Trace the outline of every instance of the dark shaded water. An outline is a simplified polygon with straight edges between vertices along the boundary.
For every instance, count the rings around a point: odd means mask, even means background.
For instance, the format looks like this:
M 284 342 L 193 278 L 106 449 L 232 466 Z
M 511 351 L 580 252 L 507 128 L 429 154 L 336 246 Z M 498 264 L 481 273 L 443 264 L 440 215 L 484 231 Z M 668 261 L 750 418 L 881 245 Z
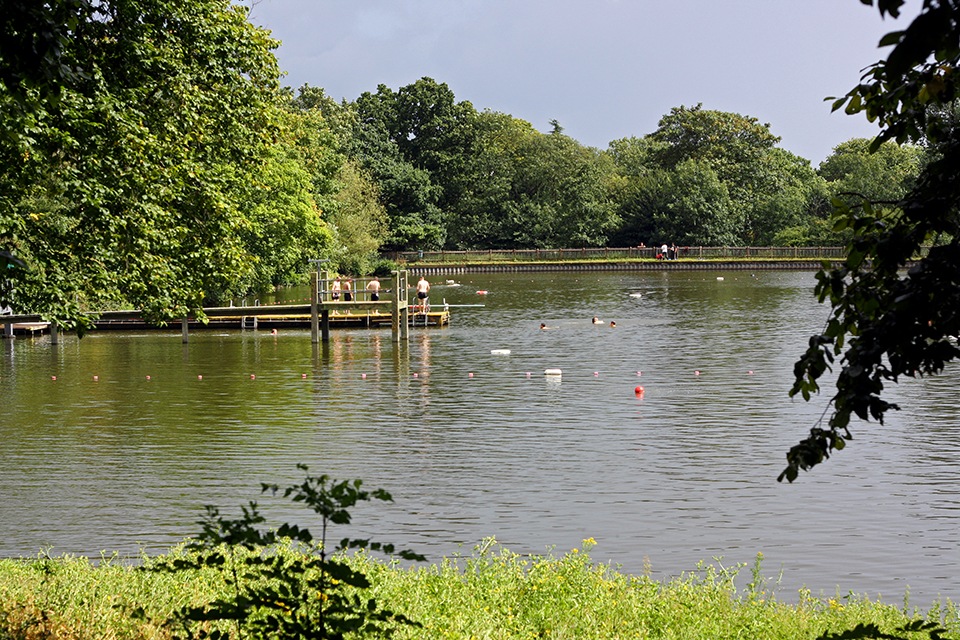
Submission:
M 856 591 L 898 602 L 909 585 L 914 602 L 927 605 L 937 594 L 960 600 L 958 553 L 960 431 L 955 367 L 936 379 L 907 382 L 892 394 L 905 408 L 884 426 L 856 424 L 854 444 L 793 485 L 775 483 L 787 449 L 809 429 L 826 405 L 788 399 L 793 361 L 827 314 L 812 298 L 812 273 L 704 273 L 671 274 L 547 274 L 463 276 L 461 287 L 434 286 L 432 303 L 486 304 L 486 308 L 455 308 L 452 327 L 413 330 L 408 348 L 393 346 L 389 331 L 335 330 L 329 345 L 311 346 L 309 332 L 195 332 L 185 347 L 178 333 L 100 334 L 51 346 L 46 338 L 0 343 L 0 555 L 20 557 L 52 546 L 52 553 L 159 552 L 196 530 L 202 504 L 217 504 L 227 511 L 256 498 L 272 518 L 309 523 L 308 513 L 258 493 L 259 483 L 297 480 L 296 462 L 340 478 L 357 477 L 393 492 L 395 504 L 358 509 L 350 535 L 369 535 L 426 553 L 433 561 L 492 536 L 519 553 L 565 552 L 595 537 L 594 559 L 622 564 L 622 570 L 639 574 L 648 560 L 655 575 L 674 575 L 721 555 L 726 566 L 764 554 L 766 573 L 782 571 L 784 596 L 805 584 L 815 592 Z M 617 328 L 589 323 L 591 316 L 616 320 Z M 564 370 L 559 380 L 543 376 L 546 367 Z M 509 356 L 490 354 L 492 349 L 511 349 Z

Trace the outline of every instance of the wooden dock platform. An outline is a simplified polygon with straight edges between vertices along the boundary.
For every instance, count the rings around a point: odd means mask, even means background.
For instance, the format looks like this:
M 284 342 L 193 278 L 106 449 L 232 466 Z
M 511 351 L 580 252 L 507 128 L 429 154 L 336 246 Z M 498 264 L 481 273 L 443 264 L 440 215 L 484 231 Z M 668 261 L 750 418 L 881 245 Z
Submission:
M 236 316 L 208 316 L 208 323 L 205 325 L 193 319 L 189 321 L 189 330 L 217 329 L 256 329 L 260 330 L 285 329 L 308 329 L 312 326 L 310 314 L 288 315 L 270 315 L 268 307 L 250 307 L 251 312 L 258 311 L 258 315 Z M 346 312 L 341 314 L 330 314 L 329 323 L 331 328 L 380 328 L 392 326 L 392 314 L 369 312 Z M 409 327 L 442 327 L 450 324 L 450 311 L 441 309 L 409 314 Z M 95 322 L 95 330 L 150 330 L 159 329 L 156 325 L 137 319 L 102 319 Z M 166 327 L 172 330 L 181 330 L 179 324 Z
M 4 335 L 1 337 L 8 337 L 6 334 L 6 326 L 10 326 L 13 336 L 25 336 L 32 337 L 36 335 L 41 335 L 48 331 L 50 323 L 46 322 L 33 322 L 13 323 L 9 325 L 2 324 L 2 319 L 0 323 L 4 328 L 0 332 Z
M 335 287 L 340 286 L 339 278 L 331 281 L 328 270 L 311 274 L 311 295 L 309 304 L 288 304 L 273 306 L 203 307 L 201 315 L 207 317 L 208 323 L 199 323 L 192 314 L 179 320 L 183 343 L 188 343 L 190 329 L 223 328 L 258 329 L 298 328 L 310 326 L 312 343 L 328 342 L 331 327 L 377 327 L 390 324 L 393 342 L 408 341 L 410 327 L 423 326 L 441 327 L 449 324 L 450 315 L 448 306 L 434 312 L 428 305 L 424 308 L 407 300 L 409 285 L 406 271 L 392 271 L 392 288 L 382 291 L 386 298 L 381 300 L 374 290 L 367 290 L 366 284 L 373 279 L 359 278 L 351 279 L 358 287 L 352 291 L 345 285 L 343 300 Z M 95 329 L 145 330 L 163 328 L 144 319 L 138 310 L 91 312 Z M 5 315 L 0 321 L 4 325 L 4 337 L 14 337 L 13 325 L 46 324 L 40 314 Z M 60 332 L 55 323 L 49 323 L 51 342 L 57 345 Z

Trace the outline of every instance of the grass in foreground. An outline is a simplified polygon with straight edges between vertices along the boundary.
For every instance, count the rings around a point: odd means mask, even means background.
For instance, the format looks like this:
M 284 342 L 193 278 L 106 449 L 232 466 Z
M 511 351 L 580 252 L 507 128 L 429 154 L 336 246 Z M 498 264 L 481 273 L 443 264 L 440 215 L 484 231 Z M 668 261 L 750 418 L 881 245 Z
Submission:
M 922 612 L 856 597 L 818 598 L 802 590 L 795 605 L 774 598 L 760 572 L 760 555 L 744 588 L 734 585 L 742 566 L 731 569 L 706 565 L 696 572 L 664 582 L 624 574 L 590 560 L 591 539 L 563 556 L 524 557 L 510 552 L 491 539 L 479 546 L 471 556 L 448 558 L 433 566 L 406 568 L 362 554 L 349 557 L 351 566 L 366 573 L 373 585 L 371 595 L 390 608 L 422 623 L 422 628 L 404 627 L 397 630 L 397 638 L 465 638 L 488 639 L 539 638 L 583 639 L 640 638 L 716 639 L 721 638 L 812 639 L 828 632 L 838 633 L 861 624 L 874 624 L 887 634 L 920 616 Z M 32 560 L 0 561 L 0 640 L 54 638 L 151 639 L 172 637 L 162 622 L 181 606 L 202 604 L 227 592 L 222 576 L 216 568 L 170 574 L 136 570 L 107 557 L 96 563 L 82 557 L 39 558 Z M 935 605 L 924 617 L 941 622 L 949 631 L 945 638 L 960 638 L 960 610 L 949 602 Z M 895 633 L 897 637 L 928 638 L 926 633 Z M 146 617 L 134 615 L 141 608 Z

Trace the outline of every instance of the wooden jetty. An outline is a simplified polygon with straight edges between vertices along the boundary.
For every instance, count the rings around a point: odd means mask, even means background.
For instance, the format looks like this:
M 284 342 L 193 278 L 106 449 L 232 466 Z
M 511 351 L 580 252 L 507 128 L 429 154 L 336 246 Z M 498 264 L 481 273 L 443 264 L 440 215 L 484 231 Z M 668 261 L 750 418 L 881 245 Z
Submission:
M 350 291 L 350 300 L 346 300 L 345 290 L 336 296 L 328 271 L 311 273 L 311 300 L 308 304 L 203 308 L 209 323 L 201 323 L 194 316 L 182 318 L 180 322 L 183 342 L 188 342 L 190 329 L 214 327 L 250 329 L 298 328 L 311 327 L 312 342 L 328 341 L 330 328 L 391 326 L 394 342 L 409 340 L 409 327 L 414 326 L 443 326 L 449 324 L 450 314 L 447 308 L 433 310 L 429 306 L 409 305 L 407 301 L 408 280 L 406 271 L 393 271 L 391 293 L 381 292 L 386 299 L 375 300 L 365 284 L 372 278 L 355 279 L 357 289 Z M 142 319 L 141 311 L 108 311 L 94 314 L 96 329 L 154 329 L 159 327 Z M 16 328 L 28 325 L 40 325 L 49 330 L 53 342 L 57 343 L 59 332 L 55 323 L 45 323 L 38 314 L 2 316 L 3 337 L 14 337 Z
M 31 337 L 38 334 L 43 334 L 49 329 L 50 322 L 28 322 L 6 323 L 2 317 L 4 330 L 3 337 L 12 337 L 18 335 Z

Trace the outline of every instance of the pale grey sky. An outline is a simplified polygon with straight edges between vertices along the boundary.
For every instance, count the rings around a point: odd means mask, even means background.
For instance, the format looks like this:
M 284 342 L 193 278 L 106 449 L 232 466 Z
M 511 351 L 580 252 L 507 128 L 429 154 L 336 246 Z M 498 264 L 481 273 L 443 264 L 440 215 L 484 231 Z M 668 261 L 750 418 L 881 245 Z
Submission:
M 887 55 L 876 44 L 886 32 L 903 29 L 919 8 L 920 0 L 908 1 L 904 18 L 882 20 L 877 10 L 856 0 L 260 0 L 254 7 L 250 20 L 271 30 L 283 43 L 278 53 L 286 84 L 296 88 L 305 83 L 324 88 L 333 98 L 351 100 L 382 83 L 395 90 L 425 76 L 447 83 L 459 101 L 469 101 L 477 108 L 504 112 L 528 121 L 539 131 L 550 131 L 549 121 L 557 118 L 567 134 L 584 144 L 604 149 L 612 139 L 650 134 L 672 106 L 703 104 L 704 108 L 741 113 L 770 124 L 782 147 L 818 165 L 836 145 L 852 137 L 870 137 L 878 130 L 862 117 L 833 113 L 823 97 L 841 95 L 857 84 L 863 68 Z

